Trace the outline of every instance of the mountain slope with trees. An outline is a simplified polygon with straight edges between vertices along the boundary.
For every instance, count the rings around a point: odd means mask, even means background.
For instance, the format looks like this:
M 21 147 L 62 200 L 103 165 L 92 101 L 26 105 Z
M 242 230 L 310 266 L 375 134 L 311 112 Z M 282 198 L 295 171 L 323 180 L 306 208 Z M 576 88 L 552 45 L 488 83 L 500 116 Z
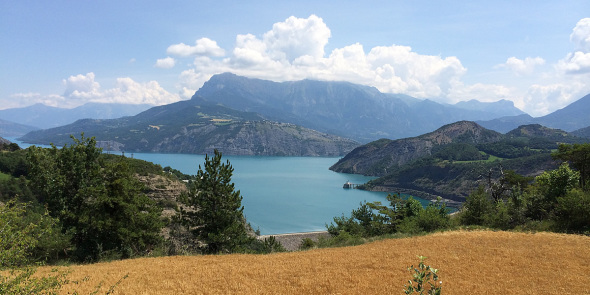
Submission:
M 423 197 L 433 199 L 438 195 L 461 203 L 475 187 L 497 178 L 506 171 L 510 170 L 520 175 L 535 176 L 546 170 L 557 168 L 558 163 L 551 158 L 551 151 L 557 148 L 559 143 L 583 143 L 589 140 L 573 136 L 561 130 L 553 129 L 538 125 L 528 125 L 522 126 L 504 135 L 484 128 L 473 122 L 464 121 L 444 126 L 434 132 L 417 137 L 392 141 L 382 140 L 358 147 L 331 167 L 336 172 L 355 173 L 380 177 L 364 185 L 365 189 L 373 190 L 410 192 Z
M 334 156 L 346 154 L 359 144 L 355 141 L 319 132 L 291 124 L 272 122 L 255 113 L 238 111 L 198 99 L 192 99 L 150 109 L 135 116 L 109 120 L 81 120 L 67 126 L 32 132 L 20 138 L 25 142 L 47 144 L 52 143 L 59 145 L 69 142 L 69 136 L 83 133 L 96 137 L 101 147 L 107 150 L 121 150 L 127 152 L 195 153 L 199 154 L 212 153 L 216 149 L 228 155 Z

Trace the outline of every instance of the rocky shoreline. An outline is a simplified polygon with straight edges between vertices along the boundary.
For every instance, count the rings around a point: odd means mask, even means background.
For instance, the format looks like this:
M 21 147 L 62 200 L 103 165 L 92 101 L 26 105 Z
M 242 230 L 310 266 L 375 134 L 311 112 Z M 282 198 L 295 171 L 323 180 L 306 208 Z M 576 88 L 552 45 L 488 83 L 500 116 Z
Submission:
M 280 242 L 287 251 L 295 251 L 299 250 L 301 243 L 306 237 L 316 242 L 322 237 L 327 238 L 331 235 L 326 231 L 316 231 L 314 232 L 290 233 L 285 234 L 269 235 L 263 235 L 256 237 L 260 240 L 263 240 L 270 237 L 270 236 L 274 236 L 277 241 Z

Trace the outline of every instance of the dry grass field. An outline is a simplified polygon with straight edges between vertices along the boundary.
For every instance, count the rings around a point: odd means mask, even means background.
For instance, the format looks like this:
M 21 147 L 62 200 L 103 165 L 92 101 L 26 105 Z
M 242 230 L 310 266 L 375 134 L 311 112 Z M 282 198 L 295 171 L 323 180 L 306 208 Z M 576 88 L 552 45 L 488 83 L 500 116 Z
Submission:
M 102 294 L 123 276 L 128 275 L 115 289 L 115 294 L 403 294 L 403 286 L 411 276 L 406 267 L 419 262 L 417 255 L 428 256 L 426 262 L 439 270 L 443 284 L 443 294 L 590 294 L 590 237 L 549 233 L 527 234 L 523 233 L 482 231 L 454 231 L 419 237 L 381 241 L 354 247 L 324 249 L 267 255 L 184 256 L 155 258 L 145 258 L 88 265 L 71 266 L 69 278 L 81 282 L 65 286 L 64 294 L 76 290 L 82 294 L 88 294 L 102 281 Z

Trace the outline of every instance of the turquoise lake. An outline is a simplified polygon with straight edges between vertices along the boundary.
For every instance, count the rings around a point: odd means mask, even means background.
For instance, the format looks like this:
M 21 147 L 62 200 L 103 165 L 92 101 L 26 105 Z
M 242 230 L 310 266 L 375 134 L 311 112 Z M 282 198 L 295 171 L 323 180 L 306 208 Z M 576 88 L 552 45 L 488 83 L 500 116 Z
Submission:
M 259 229 L 262 235 L 326 230 L 326 224 L 332 222 L 334 216 L 349 215 L 352 210 L 358 208 L 360 203 L 364 201 L 370 202 L 379 201 L 386 203 L 387 193 L 366 191 L 354 189 L 343 189 L 343 184 L 348 181 L 357 184 L 365 183 L 373 178 L 360 175 L 337 173 L 329 170 L 329 167 L 338 161 L 338 157 L 277 157 L 255 156 L 223 156 L 222 161 L 229 160 L 234 169 L 233 181 L 243 197 L 244 212 L 247 220 L 255 230 Z M 204 155 L 184 154 L 128 153 L 125 155 L 159 164 L 163 167 L 169 166 L 184 173 L 193 175 L 197 173 L 198 166 L 204 162 Z M 9 139 L 24 148 L 29 146 L 11 138 Z M 428 201 L 421 200 L 425 205 Z
M 254 229 L 259 229 L 262 235 L 326 230 L 326 225 L 333 221 L 333 217 L 344 214 L 348 217 L 352 210 L 358 208 L 360 203 L 364 201 L 370 202 L 379 201 L 386 203 L 387 193 L 365 191 L 354 189 L 343 189 L 343 184 L 348 181 L 359 184 L 369 181 L 372 177 L 332 172 L 328 168 L 337 162 L 339 158 L 317 157 L 274 157 L 252 156 L 222 156 L 229 161 L 235 170 L 232 179 L 242 195 L 245 217 Z M 139 153 L 134 153 L 133 157 L 177 169 L 186 174 L 196 174 L 199 165 L 204 163 L 204 155 Z

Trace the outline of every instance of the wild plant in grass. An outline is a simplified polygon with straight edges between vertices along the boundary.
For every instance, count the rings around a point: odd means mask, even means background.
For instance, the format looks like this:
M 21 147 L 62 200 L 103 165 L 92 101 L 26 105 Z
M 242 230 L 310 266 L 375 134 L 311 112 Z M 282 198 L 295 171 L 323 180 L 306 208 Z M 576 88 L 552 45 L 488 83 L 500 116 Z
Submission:
M 417 268 L 413 265 L 407 269 L 412 273 L 413 279 L 408 281 L 409 285 L 405 285 L 405 289 L 404 290 L 405 294 L 411 294 L 415 293 L 423 295 L 423 294 L 434 295 L 440 295 L 442 291 L 442 281 L 439 281 L 438 269 L 433 268 L 430 266 L 424 264 L 424 260 L 428 257 L 418 256 L 420 262 Z

